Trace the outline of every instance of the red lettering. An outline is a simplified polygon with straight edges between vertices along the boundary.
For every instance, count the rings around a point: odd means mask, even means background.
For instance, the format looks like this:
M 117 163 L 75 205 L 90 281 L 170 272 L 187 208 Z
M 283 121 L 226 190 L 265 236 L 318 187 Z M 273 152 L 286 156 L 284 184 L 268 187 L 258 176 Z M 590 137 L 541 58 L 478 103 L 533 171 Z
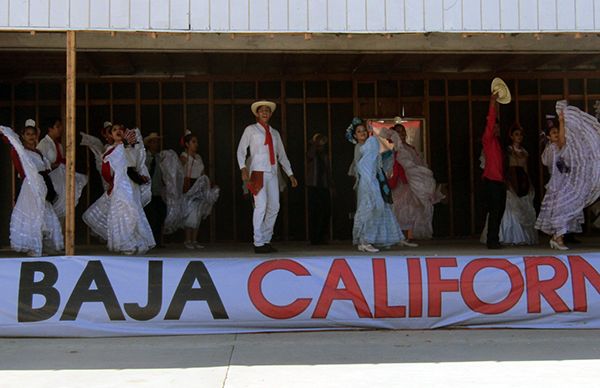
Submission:
M 538 257 L 524 257 L 527 286 L 527 295 L 528 313 L 541 313 L 541 296 L 545 299 L 556 312 L 570 312 L 569 308 L 556 291 L 564 285 L 568 277 L 568 272 L 566 267 L 562 261 L 555 257 L 549 256 L 542 256 Z M 554 276 L 547 280 L 540 280 L 538 266 L 549 266 L 553 268 L 554 272 Z
M 517 304 L 523 293 L 524 289 L 524 281 L 521 273 L 518 267 L 505 259 L 485 259 L 483 258 L 474 260 L 468 263 L 463 270 L 461 275 L 460 282 L 461 294 L 467 306 L 474 311 L 483 314 L 500 314 L 506 312 Z M 493 303 L 489 303 L 485 302 L 478 297 L 473 286 L 475 275 L 484 268 L 495 268 L 504 271 L 508 275 L 510 282 L 510 290 L 507 296 L 499 302 Z
M 428 317 L 440 317 L 442 309 L 442 299 L 441 297 L 443 292 L 455 292 L 459 290 L 458 279 L 441 279 L 441 268 L 446 267 L 457 267 L 457 263 L 456 258 L 426 258 L 427 273 L 428 279 Z
M 374 317 L 377 318 L 398 318 L 406 316 L 406 306 L 388 306 L 388 295 L 387 272 L 385 259 L 372 259 L 373 271 L 375 300 Z
M 269 273 L 276 270 L 285 270 L 290 272 L 297 276 L 311 276 L 310 272 L 302 265 L 290 259 L 283 259 L 269 261 L 262 263 L 255 268 L 249 276 L 248 285 L 248 291 L 250 299 L 257 310 L 266 316 L 275 319 L 287 319 L 292 318 L 302 313 L 308 307 L 312 300 L 311 298 L 299 298 L 287 305 L 281 306 L 272 304 L 267 300 L 262 291 L 262 283 L 265 276 Z
M 407 266 L 409 285 L 409 317 L 422 317 L 423 299 L 423 293 L 422 276 L 421 263 L 419 258 L 407 258 Z
M 579 256 L 568 256 L 571 273 L 572 288 L 573 294 L 574 311 L 582 312 L 586 312 L 588 307 L 587 305 L 586 280 L 588 280 L 593 287 L 600 293 L 600 275 L 591 264 L 581 257 Z
M 323 289 L 311 318 L 326 318 L 332 303 L 335 300 L 351 300 L 357 313 L 360 318 L 371 318 L 372 314 L 358 283 L 353 273 L 345 259 L 335 259 L 332 264 L 326 279 Z M 340 280 L 344 283 L 344 288 L 338 288 Z

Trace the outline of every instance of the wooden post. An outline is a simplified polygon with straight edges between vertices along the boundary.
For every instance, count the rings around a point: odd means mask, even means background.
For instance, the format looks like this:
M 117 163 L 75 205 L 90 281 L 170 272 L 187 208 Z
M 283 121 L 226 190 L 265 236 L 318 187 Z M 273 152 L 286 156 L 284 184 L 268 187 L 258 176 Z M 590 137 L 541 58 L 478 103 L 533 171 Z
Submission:
M 75 254 L 74 244 L 75 220 L 75 155 L 76 147 L 75 143 L 76 96 L 76 38 L 75 31 L 67 31 L 66 36 L 67 40 L 66 77 L 66 209 L 65 232 L 65 252 L 67 256 Z

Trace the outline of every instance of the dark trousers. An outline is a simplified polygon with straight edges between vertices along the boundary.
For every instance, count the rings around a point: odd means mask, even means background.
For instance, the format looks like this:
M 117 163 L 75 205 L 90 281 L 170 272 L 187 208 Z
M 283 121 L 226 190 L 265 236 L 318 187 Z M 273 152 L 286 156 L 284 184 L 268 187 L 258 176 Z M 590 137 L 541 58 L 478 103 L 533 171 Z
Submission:
M 499 243 L 499 234 L 501 221 L 504 213 L 506 201 L 506 186 L 503 182 L 493 181 L 485 178 L 483 179 L 484 195 L 484 199 L 487 207 L 488 219 L 487 244 L 490 245 L 494 245 Z
M 311 244 L 320 244 L 327 241 L 330 212 L 330 196 L 328 188 L 314 187 L 307 187 L 308 199 L 309 237 Z
M 154 238 L 157 245 L 161 243 L 161 236 L 162 228 L 164 221 L 166 217 L 166 205 L 160 196 L 152 196 L 151 202 L 147 204 L 144 209 L 147 218 L 153 233 Z

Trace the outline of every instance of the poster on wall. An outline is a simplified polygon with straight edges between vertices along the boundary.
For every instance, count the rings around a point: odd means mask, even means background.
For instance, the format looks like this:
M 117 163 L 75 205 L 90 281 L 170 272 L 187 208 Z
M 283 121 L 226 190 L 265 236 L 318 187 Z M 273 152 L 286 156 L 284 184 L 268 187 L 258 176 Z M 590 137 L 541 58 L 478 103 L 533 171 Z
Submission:
M 425 160 L 428 160 L 427 149 L 426 145 L 427 143 L 426 125 L 425 118 L 406 118 L 397 117 L 393 118 L 371 118 L 366 120 L 368 125 L 370 125 L 375 128 L 393 128 L 395 124 L 400 124 L 404 126 L 406 130 L 407 136 L 406 142 L 414 147 Z

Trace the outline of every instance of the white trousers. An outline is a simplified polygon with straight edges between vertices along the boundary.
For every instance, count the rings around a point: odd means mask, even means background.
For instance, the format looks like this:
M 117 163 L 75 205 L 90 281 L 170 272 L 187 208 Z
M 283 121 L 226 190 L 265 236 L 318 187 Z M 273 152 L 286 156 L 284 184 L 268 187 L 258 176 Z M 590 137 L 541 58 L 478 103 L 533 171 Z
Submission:
M 271 242 L 274 227 L 280 206 L 279 201 L 279 188 L 277 172 L 264 172 L 263 177 L 263 187 L 254 198 L 253 226 L 254 232 L 254 246 L 259 247 Z

